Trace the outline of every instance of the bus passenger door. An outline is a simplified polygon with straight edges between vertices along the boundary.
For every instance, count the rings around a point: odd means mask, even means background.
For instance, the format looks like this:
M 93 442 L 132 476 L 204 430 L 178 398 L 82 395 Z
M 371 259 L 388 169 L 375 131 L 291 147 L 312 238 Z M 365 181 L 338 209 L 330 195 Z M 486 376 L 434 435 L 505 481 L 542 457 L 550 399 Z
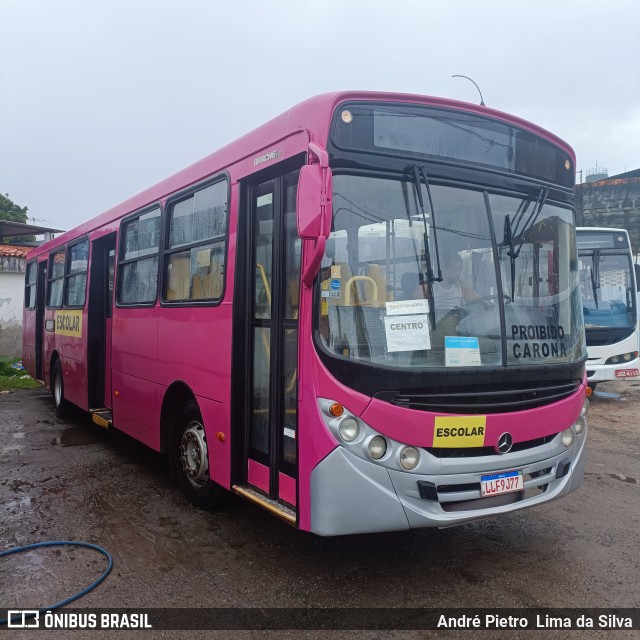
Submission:
M 297 459 L 298 317 L 301 241 L 297 234 L 296 217 L 296 195 L 298 175 L 297 170 L 245 188 L 245 228 L 242 232 L 246 239 L 238 263 L 244 262 L 245 267 L 236 284 L 236 301 L 244 295 L 244 302 L 236 310 L 236 329 L 242 331 L 243 339 L 236 342 L 236 362 L 240 362 L 243 394 L 237 401 L 242 405 L 238 413 L 244 426 L 241 483 L 237 492 L 257 501 L 294 523 L 297 498 Z
M 47 273 L 47 259 L 38 263 L 38 269 L 36 289 L 36 301 L 35 305 L 36 309 L 35 330 L 35 355 L 36 379 L 40 380 L 44 380 L 43 360 L 44 348 L 44 342 L 43 340 L 44 332 L 45 290 L 46 277 Z
M 89 409 L 111 408 L 111 322 L 113 298 L 114 268 L 116 234 L 113 233 L 93 241 L 90 274 L 88 317 L 88 365 L 89 387 Z

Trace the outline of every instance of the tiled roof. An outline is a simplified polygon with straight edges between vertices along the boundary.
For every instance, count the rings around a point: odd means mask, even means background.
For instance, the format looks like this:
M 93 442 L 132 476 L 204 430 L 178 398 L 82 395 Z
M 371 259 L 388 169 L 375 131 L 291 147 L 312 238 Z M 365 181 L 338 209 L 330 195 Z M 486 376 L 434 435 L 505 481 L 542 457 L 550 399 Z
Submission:
M 13 245 L 8 245 L 0 244 L 0 256 L 17 257 L 25 257 L 30 249 L 30 247 L 17 246 Z

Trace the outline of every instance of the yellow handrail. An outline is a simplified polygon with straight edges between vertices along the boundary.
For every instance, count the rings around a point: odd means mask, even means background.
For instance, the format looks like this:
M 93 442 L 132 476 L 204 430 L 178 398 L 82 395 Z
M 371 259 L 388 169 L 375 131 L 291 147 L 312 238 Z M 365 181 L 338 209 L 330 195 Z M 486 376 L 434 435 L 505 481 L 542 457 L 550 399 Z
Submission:
M 372 287 L 373 295 L 373 300 L 377 301 L 378 297 L 378 288 L 377 284 L 374 279 L 368 276 L 353 276 L 347 280 L 345 287 L 345 306 L 351 306 L 351 286 L 353 282 L 358 281 L 364 281 L 370 283 Z
M 266 274 L 264 267 L 260 263 L 256 263 L 256 268 L 259 270 L 267 296 L 269 304 L 271 304 L 271 292 L 269 283 Z

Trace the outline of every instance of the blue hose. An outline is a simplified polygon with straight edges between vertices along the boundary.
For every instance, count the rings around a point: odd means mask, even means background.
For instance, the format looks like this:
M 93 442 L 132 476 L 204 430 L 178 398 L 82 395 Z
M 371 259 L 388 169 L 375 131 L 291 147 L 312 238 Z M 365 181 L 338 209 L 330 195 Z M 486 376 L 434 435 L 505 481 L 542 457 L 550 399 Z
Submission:
M 85 595 L 100 584 L 107 577 L 111 570 L 113 565 L 113 560 L 109 552 L 97 545 L 85 542 L 69 541 L 50 541 L 35 543 L 20 547 L 13 548 L 6 551 L 0 552 L 0 558 L 14 554 L 41 547 L 66 546 L 77 546 L 92 549 L 104 555 L 108 561 L 108 566 L 99 578 L 81 591 L 69 597 L 50 606 L 38 609 L 39 612 L 51 611 L 61 607 Z M 0 619 L 0 625 L 8 624 L 9 618 Z M 22 615 L 11 619 L 12 622 L 22 619 Z M 36 614 L 34 613 L 24 617 L 31 617 Z

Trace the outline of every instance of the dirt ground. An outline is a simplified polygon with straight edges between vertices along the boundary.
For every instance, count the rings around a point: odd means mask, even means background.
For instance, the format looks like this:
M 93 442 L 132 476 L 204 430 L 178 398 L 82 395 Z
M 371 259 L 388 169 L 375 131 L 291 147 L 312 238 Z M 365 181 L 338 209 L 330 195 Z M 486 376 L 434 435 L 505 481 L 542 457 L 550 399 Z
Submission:
M 576 494 L 541 507 L 452 529 L 325 538 L 299 532 L 253 505 L 238 499 L 222 510 L 207 513 L 189 506 L 167 476 L 165 459 L 119 433 L 104 432 L 81 414 L 65 422 L 55 418 L 49 394 L 42 388 L 0 395 L 0 550 L 44 540 L 83 540 L 101 545 L 114 556 L 114 571 L 100 586 L 77 602 L 77 607 L 435 607 L 640 607 L 640 381 L 601 384 L 592 398 L 589 415 L 588 456 L 584 484 Z M 90 550 L 61 548 L 28 552 L 0 559 L 0 608 L 39 607 L 55 603 L 91 583 L 106 565 L 103 558 Z M 349 638 L 439 638 L 459 636 L 453 631 L 375 632 L 349 632 Z M 190 632 L 153 632 L 153 637 L 212 637 L 263 638 L 267 632 Z M 534 632 L 470 632 L 468 637 L 491 638 L 543 637 Z M 346 633 L 299 632 L 279 632 L 271 637 L 345 637 Z M 605 638 L 609 632 L 573 632 L 568 636 Z M 75 631 L 71 638 L 108 636 L 103 632 Z M 544 637 L 567 637 L 567 631 L 545 632 Z M 68 632 L 47 632 L 46 637 L 68 637 Z M 15 636 L 36 637 L 32 632 L 9 632 Z M 632 638 L 636 632 L 622 632 L 615 638 Z M 123 639 L 134 632 L 120 632 L 115 636 Z

